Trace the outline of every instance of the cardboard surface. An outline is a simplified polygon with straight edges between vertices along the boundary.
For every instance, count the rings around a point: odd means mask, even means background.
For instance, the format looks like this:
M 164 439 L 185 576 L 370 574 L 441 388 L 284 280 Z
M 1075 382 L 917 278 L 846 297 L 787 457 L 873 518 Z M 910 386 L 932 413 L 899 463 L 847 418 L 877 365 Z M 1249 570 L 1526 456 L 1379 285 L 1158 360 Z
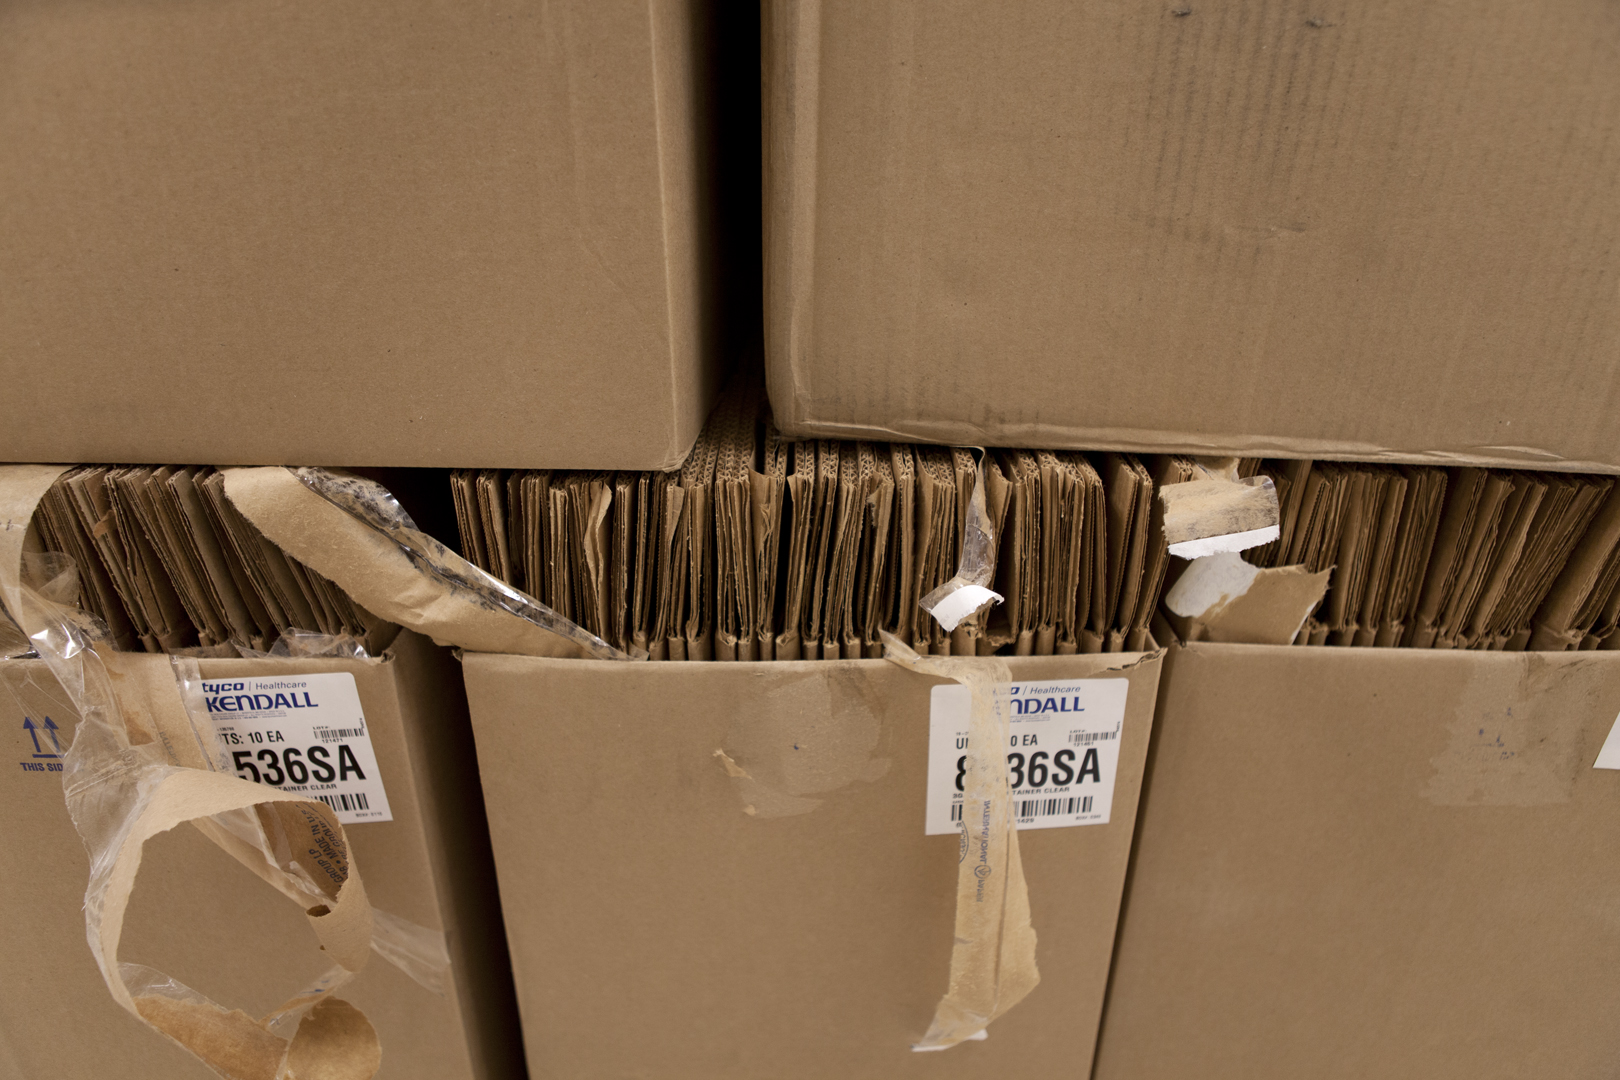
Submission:
M 776 420 L 786 434 L 998 445 L 1482 462 L 1620 471 L 1614 356 L 1620 340 L 1620 126 L 1620 9 L 1597 0 L 1462 5 L 1445 0 L 1316 5 L 1280 0 L 1227 5 L 1035 2 L 1004 8 L 913 0 L 771 0 L 765 11 L 767 366 Z
M 1102 1080 L 1283 1077 L 1493 1078 L 1611 1076 L 1620 1047 L 1619 924 L 1614 915 L 1619 873 L 1609 855 L 1620 838 L 1620 774 L 1591 767 L 1620 710 L 1620 659 L 1609 653 L 1512 654 L 1495 652 L 1200 645 L 1171 648 L 1095 1076 Z
M 459 681 L 448 654 L 405 632 L 387 663 L 328 660 L 203 660 L 204 678 L 340 671 L 354 674 L 395 820 L 351 825 L 347 831 L 374 905 L 385 911 L 447 934 L 454 967 L 450 995 L 438 998 L 378 956 L 341 993 L 377 1027 L 384 1053 L 379 1079 L 510 1078 L 522 1074 L 504 953 L 490 908 L 487 854 L 480 873 L 477 822 L 468 820 L 464 730 L 460 772 L 444 739 L 458 735 Z M 0 845 L 0 908 L 7 912 L 0 977 L 0 1075 L 22 1078 L 119 1076 L 137 1080 L 213 1076 L 201 1063 L 141 1025 L 113 1002 L 86 944 L 83 909 L 87 859 L 63 803 L 60 772 L 24 770 L 20 763 L 37 764 L 23 717 L 49 715 L 66 736 L 74 722 L 66 696 L 39 660 L 0 660 L 0 738 L 11 754 L 0 797 L 8 830 Z M 150 964 L 228 1006 L 262 1016 L 328 969 L 303 912 L 187 825 L 149 843 L 126 923 L 121 959 Z M 127 662 L 168 668 L 167 656 L 131 656 Z
M 8 388 L 0 460 L 669 469 L 678 465 L 695 439 L 715 389 L 706 266 L 704 133 L 695 120 L 702 64 L 703 1 L 511 0 L 484 6 L 225 2 L 207 7 L 165 0 L 133 6 L 23 3 L 0 12 L 0 277 L 9 282 L 0 320 L 0 378 Z
M 468 653 L 465 672 L 532 1075 L 561 1078 L 614 1075 L 708 1078 L 981 1077 L 987 1068 L 1085 1076 L 1109 961 L 1159 663 L 1157 655 L 1006 658 L 1014 679 L 1123 676 L 1131 681 L 1111 824 L 1020 832 L 1042 981 L 1025 1000 L 992 1025 L 987 1038 L 935 1053 L 912 1053 L 945 989 L 951 953 L 960 838 L 924 835 L 929 692 L 939 682 L 883 661 L 628 664 Z

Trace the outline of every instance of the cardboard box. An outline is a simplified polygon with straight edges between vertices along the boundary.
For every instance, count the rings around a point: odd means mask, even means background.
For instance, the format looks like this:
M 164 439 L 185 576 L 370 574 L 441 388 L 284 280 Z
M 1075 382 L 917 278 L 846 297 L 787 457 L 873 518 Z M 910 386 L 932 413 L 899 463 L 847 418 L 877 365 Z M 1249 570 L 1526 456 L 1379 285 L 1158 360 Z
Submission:
M 708 26 L 703 0 L 504 1 L 474 8 L 428 3 L 188 4 L 164 0 L 132 7 L 29 5 L 0 13 L 0 190 L 0 277 L 8 282 L 0 335 L 0 373 L 9 401 L 0 460 L 673 469 L 694 442 L 713 396 L 707 119 L 702 114 Z
M 559 1078 L 613 1075 L 705 1078 L 981 1077 L 993 1071 L 1087 1075 L 1109 961 L 1159 666 L 1159 653 L 1006 659 L 1014 680 L 1090 677 L 1129 680 L 1111 821 L 1105 825 L 1019 831 L 1042 981 L 1027 998 L 991 1025 L 987 1037 L 937 1053 L 913 1053 L 948 982 L 960 837 L 923 834 L 932 680 L 879 660 L 638 664 L 467 653 L 465 671 L 531 1074 Z
M 907 0 L 772 0 L 765 10 L 767 358 L 772 406 L 786 434 L 991 445 L 1514 464 L 1613 471 L 1620 467 L 1620 419 L 1611 408 L 1620 325 L 1620 183 L 1611 134 L 1620 98 L 1620 12 L 1585 0 L 1528 6 L 1497 0 L 1468 8 L 1384 0 L 1369 5 L 1026 3 L 1016 9 Z
M 394 820 L 346 827 L 369 895 L 378 909 L 446 934 L 452 965 L 447 996 L 436 996 L 379 956 L 340 994 L 368 1015 L 384 1048 L 380 1080 L 492 1080 L 523 1075 L 503 939 L 495 922 L 493 882 L 458 670 L 448 651 L 404 631 L 383 660 L 258 659 L 200 661 L 204 678 L 346 672 L 354 676 Z M 4 1033 L 3 1075 L 22 1077 L 206 1078 L 213 1072 L 129 1015 L 110 996 L 87 945 L 83 904 L 89 866 L 63 801 L 62 778 L 42 721 L 48 715 L 66 742 L 77 720 L 67 696 L 41 660 L 0 660 L 0 727 L 10 759 L 0 793 L 7 828 L 0 842 L 0 910 L 7 912 L 6 947 L 0 950 L 0 1031 Z M 227 1006 L 264 1015 L 327 970 L 305 917 L 296 907 L 188 825 L 149 843 L 125 929 L 121 960 L 152 965 Z M 168 669 L 169 656 L 124 656 L 124 663 Z
M 1613 915 L 1618 873 L 1607 854 L 1620 838 L 1620 774 L 1592 767 L 1620 712 L 1620 656 L 1608 652 L 1546 653 L 1283 647 L 1199 643 L 1171 648 L 1095 1075 L 1101 1080 L 1201 1077 L 1318 1076 L 1457 1078 L 1608 1076 L 1620 1051 L 1614 971 L 1620 960 L 1620 924 Z

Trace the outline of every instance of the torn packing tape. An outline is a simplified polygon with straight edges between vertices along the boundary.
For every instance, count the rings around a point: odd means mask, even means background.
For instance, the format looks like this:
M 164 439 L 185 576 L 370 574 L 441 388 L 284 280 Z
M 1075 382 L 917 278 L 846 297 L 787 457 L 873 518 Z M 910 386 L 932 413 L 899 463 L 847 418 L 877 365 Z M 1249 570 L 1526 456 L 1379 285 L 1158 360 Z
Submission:
M 948 988 L 925 1035 L 913 1050 L 942 1050 L 971 1039 L 983 1038 L 989 1024 L 1021 1001 L 1041 981 L 1036 963 L 1036 934 L 1032 926 L 1028 889 L 1022 866 L 1006 760 L 1002 752 L 1009 735 L 1008 706 L 996 689 L 1012 681 L 1006 662 L 992 658 L 955 658 L 920 656 L 893 635 L 884 632 L 885 659 L 916 673 L 954 680 L 970 690 L 971 706 L 963 805 L 963 846 L 959 863 L 956 912 Z
M 277 467 L 222 469 L 227 497 L 249 521 L 285 552 L 341 586 L 357 602 L 377 615 L 432 637 L 438 643 L 478 651 L 561 658 L 634 659 L 530 597 L 476 567 L 416 527 L 385 487 L 342 470 Z
M 974 448 L 975 456 L 975 480 L 965 519 L 957 574 L 920 599 L 919 606 L 931 615 L 947 633 L 954 631 L 962 622 L 992 603 L 1002 603 L 1003 597 L 989 588 L 994 579 L 996 544 L 985 503 L 984 449 Z
M 24 553 L 33 509 L 62 469 L 36 466 L 0 467 L 0 600 L 73 703 L 80 719 L 63 759 L 64 792 L 70 815 L 90 854 L 91 874 L 85 898 L 86 935 L 109 991 L 120 1005 L 230 1080 L 266 1080 L 318 1076 L 341 1080 L 364 1080 L 377 1072 L 381 1052 L 375 1031 L 362 1014 L 332 994 L 366 965 L 378 928 L 342 827 L 325 804 L 214 771 L 220 754 L 206 712 L 188 709 L 182 687 L 197 675 L 196 661 L 172 658 L 173 672 L 150 664 L 134 664 L 104 647 L 105 631 L 74 605 L 76 572 L 65 555 Z M 124 917 L 147 840 L 186 821 L 303 908 L 323 951 L 338 964 L 260 1021 L 221 1006 L 162 973 L 117 959 Z M 421 949 L 420 927 L 385 917 L 386 954 L 409 956 L 408 972 L 443 980 L 442 950 Z
M 1164 512 L 1164 533 L 1170 555 L 1192 559 L 1223 553 L 1234 553 L 1271 542 L 1279 537 L 1280 504 L 1271 478 L 1258 476 L 1241 479 L 1207 471 L 1201 478 L 1163 486 L 1158 493 Z

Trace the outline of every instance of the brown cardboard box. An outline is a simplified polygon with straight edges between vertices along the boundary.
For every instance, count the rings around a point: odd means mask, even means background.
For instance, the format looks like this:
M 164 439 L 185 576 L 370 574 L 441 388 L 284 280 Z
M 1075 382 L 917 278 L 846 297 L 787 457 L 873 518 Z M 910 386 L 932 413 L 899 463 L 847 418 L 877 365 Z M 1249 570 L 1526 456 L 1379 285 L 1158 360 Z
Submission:
M 1014 680 L 1089 677 L 1130 680 L 1110 824 L 1019 832 L 1043 982 L 978 1040 L 938 1053 L 913 1053 L 948 982 L 960 839 L 923 833 L 931 680 L 878 660 L 638 664 L 467 653 L 465 671 L 531 1073 L 547 1077 L 815 1078 L 981 1077 L 994 1072 L 1085 1076 L 1089 1067 L 1151 719 L 1160 654 L 1008 658 Z
M 494 922 L 491 875 L 458 671 L 448 653 L 405 631 L 384 660 L 201 660 L 204 678 L 350 672 L 354 675 L 393 815 L 392 822 L 352 824 L 346 828 L 372 902 L 381 910 L 446 934 L 452 962 L 449 993 L 439 998 L 376 954 L 361 975 L 341 990 L 377 1027 L 384 1052 L 380 1080 L 521 1077 L 522 1066 L 503 941 Z M 213 1076 L 202 1064 L 116 1006 L 87 947 L 83 902 L 88 869 L 85 852 L 63 805 L 62 774 L 34 746 L 44 716 L 51 716 L 65 742 L 76 721 L 69 700 L 41 660 L 0 660 L 0 730 L 11 759 L 0 787 L 0 809 L 8 826 L 0 843 L 0 909 L 7 916 L 0 964 L 0 1074 L 9 1079 L 115 1077 L 136 1080 Z M 313 981 L 327 968 L 301 911 L 189 826 L 183 826 L 149 843 L 126 925 L 122 961 L 152 965 L 224 1004 L 261 1016 Z M 168 667 L 167 656 L 125 656 L 124 663 Z
M 1620 469 L 1620 418 L 1612 408 L 1620 327 L 1620 139 L 1620 9 L 1597 0 L 1457 5 L 1436 0 L 1309 4 L 1287 0 L 1070 3 L 1048 0 L 1006 7 L 918 0 L 773 0 L 765 6 L 767 362 L 775 419 L 786 434 L 998 445 L 1529 464 L 1544 468 Z
M 1200 643 L 1171 648 L 1095 1076 L 1102 1080 L 1283 1077 L 1489 1078 L 1610 1076 L 1619 1050 L 1617 872 L 1609 853 L 1620 838 L 1620 775 L 1592 766 L 1620 711 L 1620 658 L 1612 653 L 1535 653 L 1284 647 Z
M 187 3 L 161 0 L 137 5 L 11 4 L 0 15 L 0 278 L 7 283 L 0 325 L 0 379 L 8 389 L 0 460 L 253 463 L 669 469 L 678 465 L 695 439 L 713 396 L 705 132 L 701 129 L 703 0 L 434 3 Z

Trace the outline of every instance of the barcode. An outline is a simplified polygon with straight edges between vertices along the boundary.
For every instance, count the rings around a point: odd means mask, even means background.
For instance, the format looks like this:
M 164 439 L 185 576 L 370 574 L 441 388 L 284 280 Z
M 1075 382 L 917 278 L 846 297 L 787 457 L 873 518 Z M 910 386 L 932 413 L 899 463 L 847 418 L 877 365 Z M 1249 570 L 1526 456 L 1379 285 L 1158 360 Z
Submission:
M 1067 797 L 1035 800 L 1021 800 L 1014 803 L 1015 817 L 1019 820 L 1028 820 L 1042 816 L 1071 815 L 1077 813 L 1091 813 L 1094 796 Z M 950 810 L 950 820 L 954 823 L 959 823 L 962 819 L 963 803 L 952 803 Z
M 1015 803 L 1015 815 L 1018 820 L 1027 820 L 1042 816 L 1055 816 L 1092 812 L 1093 795 L 1080 797 L 1022 800 Z
M 311 729 L 315 736 L 324 743 L 336 742 L 348 738 L 356 738 L 365 736 L 364 727 L 354 728 L 329 728 L 317 726 Z
M 1096 742 L 1111 740 L 1118 738 L 1118 730 L 1100 733 L 1076 731 L 1070 731 L 1070 742 L 1075 745 L 1089 745 Z
M 347 812 L 354 811 L 363 811 L 369 809 L 367 799 L 364 793 L 347 794 L 315 795 L 318 799 L 334 810 Z

